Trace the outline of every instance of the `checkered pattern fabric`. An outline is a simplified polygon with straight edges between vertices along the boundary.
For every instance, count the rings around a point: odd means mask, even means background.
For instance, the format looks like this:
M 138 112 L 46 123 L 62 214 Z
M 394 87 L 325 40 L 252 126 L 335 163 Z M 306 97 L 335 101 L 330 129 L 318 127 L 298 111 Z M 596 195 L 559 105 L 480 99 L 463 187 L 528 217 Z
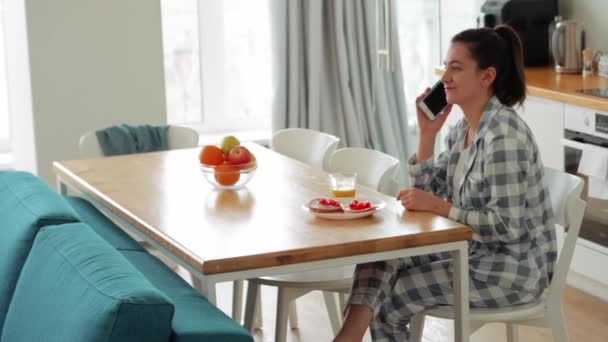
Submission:
M 459 189 L 453 189 L 453 176 L 460 152 L 457 144 L 464 139 L 468 126 L 464 118 L 451 130 L 446 139 L 447 150 L 438 157 L 436 162 L 431 158 L 415 165 L 415 155 L 410 160 L 411 185 L 445 198 L 453 204 L 448 217 L 472 227 L 474 234 L 470 246 L 470 273 L 472 278 L 489 284 L 511 289 L 533 291 L 547 286 L 552 273 L 557 254 L 553 215 L 548 190 L 543 183 L 544 168 L 533 136 L 527 125 L 512 108 L 503 105 L 494 96 L 484 109 L 465 167 Z M 459 191 L 460 197 L 454 202 L 454 191 Z
M 443 305 L 453 305 L 452 268 L 452 260 L 449 253 L 443 253 L 357 265 L 349 304 L 360 304 L 368 306 L 374 309 L 375 317 L 370 326 L 373 341 L 407 341 L 409 337 L 408 325 L 413 316 L 418 312 Z M 471 307 L 498 307 L 531 302 L 540 295 L 539 290 L 533 293 L 509 289 L 491 285 L 473 279 L 470 283 L 469 289 L 470 303 Z
M 470 303 L 472 307 L 499 307 L 530 302 L 537 298 L 548 285 L 557 255 L 553 215 L 548 190 L 543 183 L 543 166 L 536 143 L 529 128 L 513 109 L 503 105 L 493 96 L 485 107 L 458 186 L 453 186 L 454 172 L 460 155 L 459 144 L 465 137 L 469 125 L 464 118 L 450 131 L 446 139 L 447 149 L 435 161 L 431 158 L 417 163 L 415 154 L 409 161 L 411 182 L 413 186 L 433 193 L 451 202 L 453 206 L 448 217 L 472 227 L 474 234 L 469 246 Z M 356 271 L 349 304 L 362 304 L 374 309 L 375 318 L 371 325 L 374 341 L 408 341 L 407 325 L 415 313 L 442 305 L 451 305 L 453 300 L 453 265 L 450 253 L 417 257 L 358 265 Z M 454 191 L 459 191 L 459 197 L 454 201 Z

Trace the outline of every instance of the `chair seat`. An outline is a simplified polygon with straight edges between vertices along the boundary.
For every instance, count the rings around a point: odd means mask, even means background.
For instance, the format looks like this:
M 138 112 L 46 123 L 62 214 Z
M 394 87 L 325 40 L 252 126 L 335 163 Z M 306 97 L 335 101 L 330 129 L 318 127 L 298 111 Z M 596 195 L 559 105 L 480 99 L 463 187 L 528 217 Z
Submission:
M 261 285 L 311 289 L 320 290 L 328 290 L 347 289 L 351 287 L 354 270 L 354 266 L 347 266 L 328 269 L 294 273 L 263 277 L 249 280 Z
M 542 317 L 546 309 L 546 303 L 545 299 L 540 299 L 534 302 L 526 304 L 518 305 L 502 308 L 471 308 L 470 310 L 469 317 L 471 321 L 482 321 L 486 322 L 499 321 L 507 321 L 536 318 L 537 317 Z M 451 306 L 446 306 L 425 311 L 425 315 L 431 316 L 439 318 L 450 319 L 454 319 L 454 312 Z

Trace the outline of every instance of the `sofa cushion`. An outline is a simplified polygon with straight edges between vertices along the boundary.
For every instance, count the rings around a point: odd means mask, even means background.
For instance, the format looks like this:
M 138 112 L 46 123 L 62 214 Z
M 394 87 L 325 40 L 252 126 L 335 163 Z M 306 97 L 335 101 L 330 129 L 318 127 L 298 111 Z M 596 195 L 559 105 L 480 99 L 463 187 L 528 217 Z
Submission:
M 83 223 L 71 223 L 62 225 L 45 227 L 38 234 L 20 277 L 7 314 L 1 338 L 1 342 L 18 341 L 85 341 L 89 342 L 124 341 L 168 341 L 171 334 L 171 323 L 174 309 L 169 299 L 153 285 L 115 249 Z
M 126 258 L 147 277 L 149 281 L 168 296 L 174 305 L 175 313 L 172 326 L 173 332 L 171 341 L 178 342 L 210 341 L 237 342 L 253 341 L 252 336 L 248 332 L 215 306 L 210 303 L 179 276 L 158 259 L 148 253 L 132 251 L 121 251 Z
M 11 171 L 0 171 L 0 214 L 1 220 L 0 231 L 0 330 L 1 330 L 15 286 L 23 265 L 29 253 L 36 234 L 41 227 L 50 224 L 58 224 L 78 221 L 78 216 L 65 200 L 42 181 L 30 173 Z
M 111 245 L 119 250 L 135 250 L 144 251 L 145 249 L 136 241 L 110 220 L 90 203 L 86 200 L 78 197 L 65 196 L 66 201 L 72 206 L 82 221 L 88 225 Z

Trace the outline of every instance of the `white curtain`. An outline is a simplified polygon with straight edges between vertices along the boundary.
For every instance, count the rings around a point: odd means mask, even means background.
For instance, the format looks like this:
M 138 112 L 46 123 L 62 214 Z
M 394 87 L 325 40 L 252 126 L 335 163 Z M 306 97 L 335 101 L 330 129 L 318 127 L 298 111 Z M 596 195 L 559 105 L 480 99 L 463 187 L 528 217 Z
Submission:
M 340 136 L 342 146 L 369 148 L 385 152 L 401 160 L 403 170 L 408 156 L 406 111 L 396 35 L 393 40 L 394 73 L 378 66 L 376 33 L 377 27 L 383 28 L 384 22 L 376 26 L 375 0 L 274 0 L 273 5 L 274 63 L 276 70 L 275 91 L 273 111 L 273 131 L 289 127 L 309 128 Z M 398 180 L 403 186 L 406 181 L 405 173 L 401 172 Z M 396 33 L 396 24 L 392 29 Z

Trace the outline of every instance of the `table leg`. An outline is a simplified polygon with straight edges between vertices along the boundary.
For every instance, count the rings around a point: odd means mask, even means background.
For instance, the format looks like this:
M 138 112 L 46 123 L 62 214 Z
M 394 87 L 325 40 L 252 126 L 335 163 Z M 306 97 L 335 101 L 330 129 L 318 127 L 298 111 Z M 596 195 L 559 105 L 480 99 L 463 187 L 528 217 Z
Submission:
M 67 195 L 67 188 L 66 184 L 62 182 L 61 178 L 58 175 L 56 178 L 56 184 L 58 192 L 62 195 Z
M 210 281 L 206 278 L 202 279 L 197 276 L 193 276 L 192 279 L 193 287 L 202 295 L 207 298 L 207 299 L 211 304 L 216 305 L 216 292 L 215 283 Z
M 242 280 L 233 281 L 233 291 L 232 314 L 232 319 L 237 322 L 241 322 L 242 312 L 243 285 L 244 281 Z
M 455 342 L 469 342 L 469 292 L 468 247 L 468 243 L 465 241 L 460 244 L 460 248 L 452 253 L 454 253 L 454 324 Z
M 245 310 L 244 326 L 248 331 L 252 332 L 254 328 L 254 323 L 256 308 L 259 295 L 260 297 L 259 285 L 255 283 L 248 282 L 246 303 Z

